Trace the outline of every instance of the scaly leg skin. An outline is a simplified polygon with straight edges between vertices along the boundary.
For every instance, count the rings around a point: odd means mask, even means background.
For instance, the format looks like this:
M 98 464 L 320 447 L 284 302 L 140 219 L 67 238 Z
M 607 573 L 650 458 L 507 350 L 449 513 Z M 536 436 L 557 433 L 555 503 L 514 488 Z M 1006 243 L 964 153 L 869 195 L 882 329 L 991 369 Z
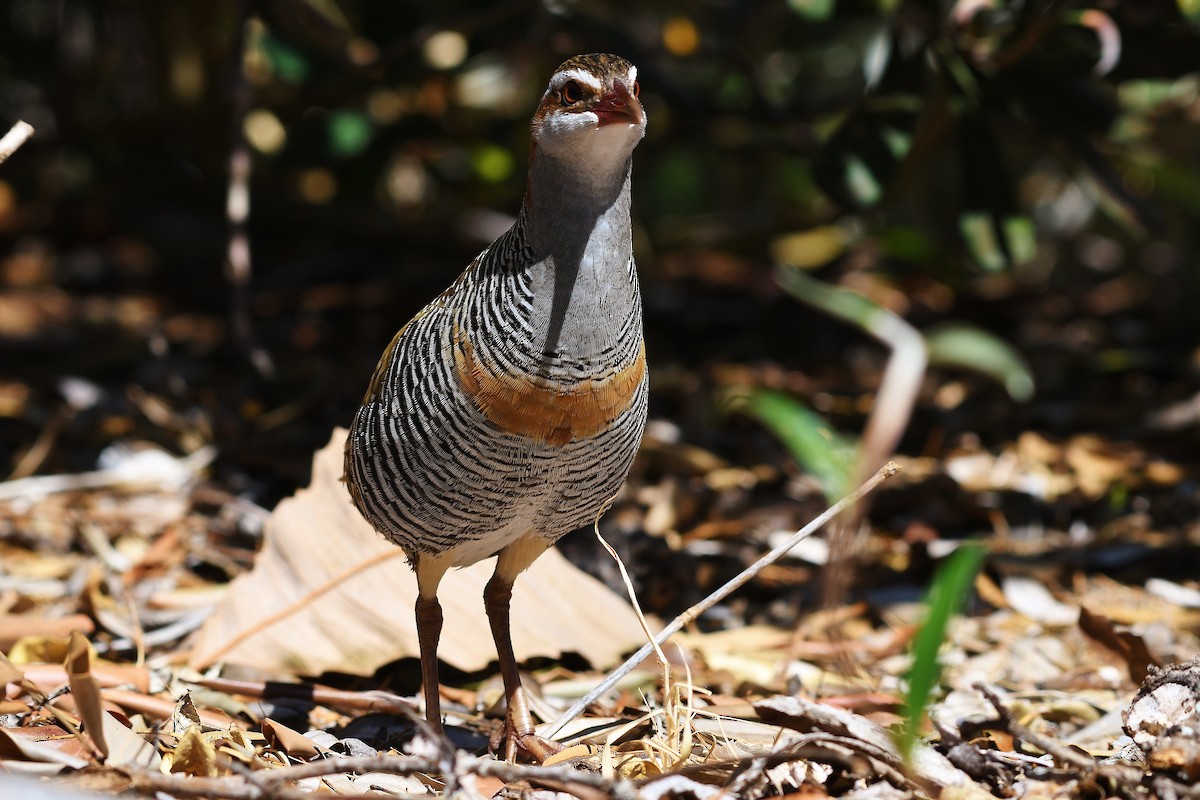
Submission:
M 507 709 L 505 757 L 507 761 L 514 761 L 518 747 L 526 751 L 540 764 L 553 753 L 561 749 L 560 745 L 535 735 L 533 722 L 528 707 L 511 641 L 510 606 L 514 579 L 550 546 L 550 542 L 530 534 L 517 541 L 501 552 L 495 572 L 484 590 L 485 606 L 496 648 L 505 691 Z
M 420 655 L 423 691 L 426 710 L 426 719 L 429 726 L 436 735 L 445 736 L 440 711 L 440 698 L 438 678 L 438 661 L 437 650 L 443 621 L 442 610 L 437 596 L 428 598 L 418 597 L 415 608 Z
M 413 560 L 418 582 L 418 597 L 415 605 L 416 623 L 419 645 L 423 691 L 426 709 L 426 720 L 434 734 L 445 737 L 441 716 L 437 653 L 443 621 L 442 609 L 436 595 L 439 583 L 453 560 L 452 554 L 441 554 L 436 556 L 418 555 Z

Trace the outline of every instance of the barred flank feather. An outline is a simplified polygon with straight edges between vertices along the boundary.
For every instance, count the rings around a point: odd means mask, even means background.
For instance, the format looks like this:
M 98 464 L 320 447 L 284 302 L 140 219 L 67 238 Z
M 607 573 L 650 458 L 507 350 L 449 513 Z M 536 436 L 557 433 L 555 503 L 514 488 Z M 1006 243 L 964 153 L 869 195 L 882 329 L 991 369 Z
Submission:
M 584 264 L 569 305 L 570 321 L 560 322 L 554 347 L 551 305 L 537 287 L 562 284 L 562 266 L 534 252 L 526 240 L 527 213 L 523 212 L 513 228 L 480 254 L 459 280 L 400 331 L 385 353 L 353 423 L 346 453 L 346 476 L 357 506 L 375 528 L 411 555 L 461 549 L 455 565 L 466 565 L 492 554 L 529 532 L 552 541 L 572 530 L 590 524 L 607 508 L 623 483 L 638 448 L 646 421 L 647 388 L 639 290 L 630 254 L 620 253 L 624 269 L 589 274 Z M 577 341 L 572 341 L 572 332 L 593 331 Z

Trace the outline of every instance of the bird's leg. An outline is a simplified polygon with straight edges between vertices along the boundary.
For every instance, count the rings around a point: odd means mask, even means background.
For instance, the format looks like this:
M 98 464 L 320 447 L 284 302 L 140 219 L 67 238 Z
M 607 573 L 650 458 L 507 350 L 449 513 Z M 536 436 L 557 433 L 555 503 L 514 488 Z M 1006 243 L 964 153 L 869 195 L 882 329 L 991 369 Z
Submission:
M 437 597 L 437 587 L 453 560 L 450 554 L 431 556 L 422 554 L 415 557 L 414 562 L 418 583 L 418 595 L 415 606 L 416 624 L 419 643 L 423 690 L 427 723 L 435 734 L 442 736 L 444 732 L 441 716 L 438 671 L 438 647 L 443 621 L 442 609 Z
M 506 728 L 506 760 L 513 761 L 518 747 L 524 749 L 540 763 L 559 748 L 553 743 L 536 736 L 532 719 L 528 707 L 511 641 L 510 606 L 513 584 L 516 577 L 550 546 L 550 542 L 530 534 L 501 551 L 495 572 L 484 590 L 485 606 L 496 648 L 505 691 L 507 709 Z

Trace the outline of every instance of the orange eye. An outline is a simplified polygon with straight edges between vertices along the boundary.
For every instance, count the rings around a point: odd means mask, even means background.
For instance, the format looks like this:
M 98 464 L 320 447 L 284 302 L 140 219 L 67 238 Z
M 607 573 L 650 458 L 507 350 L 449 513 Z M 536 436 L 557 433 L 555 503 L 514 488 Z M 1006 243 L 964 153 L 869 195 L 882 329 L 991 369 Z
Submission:
M 640 82 L 635 81 L 633 85 L 633 89 L 632 93 L 634 97 L 640 97 Z
M 563 105 L 573 105 L 579 102 L 583 99 L 583 91 L 581 86 L 576 81 L 572 80 L 564 84 L 561 90 L 561 96 Z

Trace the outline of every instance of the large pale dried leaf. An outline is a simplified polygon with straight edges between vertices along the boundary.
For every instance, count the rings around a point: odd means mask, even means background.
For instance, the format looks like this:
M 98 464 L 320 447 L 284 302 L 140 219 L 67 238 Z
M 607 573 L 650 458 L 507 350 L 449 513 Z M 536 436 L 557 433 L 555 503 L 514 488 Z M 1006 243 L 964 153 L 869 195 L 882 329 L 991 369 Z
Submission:
M 278 505 L 265 526 L 263 547 L 252 570 L 236 579 L 196 639 L 190 664 L 200 669 L 218 661 L 238 662 L 270 672 L 289 671 L 295 674 L 317 674 L 328 670 L 367 674 L 388 661 L 419 654 L 413 612 L 417 584 L 399 549 L 382 539 L 357 512 L 342 481 L 345 431 L 338 428 L 329 444 L 315 455 L 312 484 Z M 513 642 L 519 658 L 577 652 L 598 667 L 608 666 L 645 639 L 627 602 L 550 550 L 516 582 L 512 604 Z M 496 658 L 481 598 L 494 561 L 490 560 L 447 574 L 439 594 L 446 618 L 439 653 L 442 660 L 464 670 L 480 670 Z

